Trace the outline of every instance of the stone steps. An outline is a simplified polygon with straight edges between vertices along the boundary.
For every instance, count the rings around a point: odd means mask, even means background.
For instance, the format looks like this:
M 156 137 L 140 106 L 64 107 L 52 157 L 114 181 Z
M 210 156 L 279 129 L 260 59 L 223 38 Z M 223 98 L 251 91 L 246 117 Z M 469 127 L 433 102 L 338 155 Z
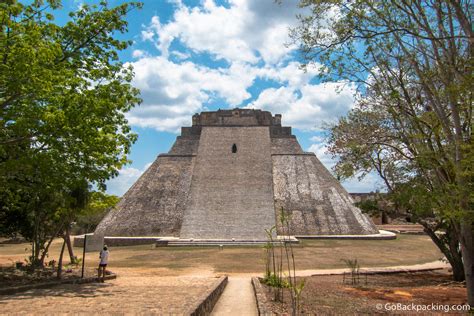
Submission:
M 213 247 L 246 246 L 264 246 L 269 242 L 266 240 L 231 240 L 201 239 L 197 240 L 189 239 L 168 240 L 162 239 L 157 239 L 155 246 L 159 247 Z M 288 242 L 295 243 L 300 243 L 296 238 L 291 238 Z M 274 241 L 273 244 L 280 245 L 280 241 Z
M 190 197 L 185 209 L 179 237 L 186 239 L 211 239 L 266 240 L 265 228 L 269 228 L 275 225 L 275 215 L 272 186 L 272 168 L 270 135 L 268 127 L 229 127 L 203 127 L 193 172 L 189 194 Z M 237 152 L 232 152 L 235 145 Z

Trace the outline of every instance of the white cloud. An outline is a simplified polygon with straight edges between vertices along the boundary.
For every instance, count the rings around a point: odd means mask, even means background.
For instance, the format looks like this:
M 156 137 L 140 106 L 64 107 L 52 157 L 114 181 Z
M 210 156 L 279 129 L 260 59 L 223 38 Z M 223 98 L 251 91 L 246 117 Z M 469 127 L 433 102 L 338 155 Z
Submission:
M 297 24 L 296 13 L 298 12 L 297 1 L 285 1 L 280 6 L 271 1 L 230 0 L 226 6 L 219 6 L 212 0 L 202 1 L 200 6 L 188 7 L 180 1 L 170 0 L 175 6 L 173 17 L 168 23 L 162 23 L 158 16 L 154 16 L 149 24 L 142 33 L 142 40 L 153 42 L 162 55 L 154 57 L 140 50 L 134 51 L 133 56 L 140 59 L 132 63 L 136 75 L 133 84 L 142 91 L 143 104 L 128 114 L 130 123 L 138 126 L 155 128 L 160 131 L 179 131 L 180 126 L 189 124 L 192 114 L 203 110 L 204 105 L 216 98 L 223 99 L 223 107 L 241 107 L 265 109 L 283 115 L 283 123 L 301 129 L 313 129 L 320 128 L 323 121 L 332 121 L 335 117 L 345 114 L 354 102 L 351 95 L 354 91 L 352 86 L 343 87 L 338 95 L 335 90 L 341 83 L 313 84 L 311 80 L 318 74 L 317 67 L 310 67 L 307 72 L 302 71 L 296 61 L 288 61 L 295 47 L 286 47 L 288 28 Z M 199 58 L 194 58 L 193 52 L 204 53 L 227 60 L 229 66 L 219 68 L 200 65 Z M 253 102 L 246 101 L 251 97 L 249 90 L 257 78 L 275 82 L 281 87 L 264 89 Z M 178 39 L 185 47 L 184 51 L 173 49 L 171 43 Z
M 288 84 L 288 86 L 294 88 L 294 89 L 299 88 L 310 83 L 310 81 L 320 72 L 317 70 L 318 66 L 312 67 L 308 67 L 308 70 L 306 72 L 301 69 L 298 62 L 293 61 L 284 66 L 267 66 L 258 70 L 258 74 L 263 78 L 274 80 L 279 82 Z
M 107 188 L 107 193 L 116 195 L 121 196 L 126 193 L 126 192 L 151 165 L 151 163 L 146 164 L 142 170 L 136 168 L 130 167 L 126 167 L 121 169 L 118 176 L 106 182 Z
M 135 58 L 142 58 L 148 56 L 148 53 L 145 51 L 137 49 L 132 52 L 132 57 Z
M 328 153 L 327 152 L 327 148 L 325 143 L 321 142 L 316 142 L 309 147 L 307 151 L 310 152 L 314 152 L 323 165 L 329 170 L 331 170 L 334 165 L 336 164 L 337 160 L 332 158 L 332 156 Z
M 177 131 L 179 127 L 190 122 L 192 114 L 201 111 L 204 103 L 216 96 L 224 99 L 229 106 L 237 106 L 251 96 L 247 90 L 252 84 L 255 78 L 255 72 L 250 66 L 238 63 L 234 63 L 228 68 L 213 69 L 195 64 L 189 61 L 175 63 L 161 56 L 156 57 L 144 57 L 135 62 L 131 63 L 134 67 L 135 77 L 133 81 L 134 86 L 141 90 L 141 96 L 144 100 L 143 104 L 127 114 L 130 123 L 137 126 L 152 127 L 160 131 Z
M 286 57 L 289 52 L 295 48 L 284 45 L 289 42 L 288 33 L 288 28 L 296 26 L 297 21 L 295 17 L 297 13 L 301 12 L 297 5 L 297 1 L 284 1 L 280 6 L 271 1 L 235 0 L 230 0 L 227 7 L 216 5 L 213 0 L 205 0 L 202 6 L 191 8 L 180 3 L 173 16 L 173 20 L 166 24 L 162 24 L 157 16 L 153 18 L 148 28 L 142 33 L 142 37 L 148 40 L 156 39 L 156 46 L 164 57 L 168 57 L 171 43 L 177 39 L 195 52 L 207 52 L 219 59 L 225 59 L 231 62 L 247 62 L 253 64 L 261 60 L 269 64 L 276 64 Z M 154 33 L 155 37 L 149 34 Z
M 176 56 L 176 58 L 180 60 L 184 60 L 189 58 L 192 56 L 189 54 L 180 52 L 175 50 L 176 51 L 172 51 L 172 55 Z
M 132 63 L 135 74 L 133 84 L 141 90 L 141 95 L 144 101 L 142 105 L 132 110 L 128 115 L 131 124 L 143 127 L 151 127 L 161 131 L 168 131 L 177 132 L 182 125 L 190 122 L 192 114 L 201 111 L 205 103 L 216 97 L 222 98 L 229 107 L 243 106 L 246 100 L 251 97 L 248 89 L 253 85 L 256 78 L 271 80 L 286 85 L 278 88 L 269 88 L 262 91 L 256 100 L 250 103 L 245 107 L 263 109 L 283 114 L 283 123 L 301 129 L 311 129 L 320 128 L 321 122 L 333 120 L 337 117 L 346 113 L 352 107 L 354 90 L 353 86 L 339 83 L 311 84 L 311 79 L 315 77 L 316 71 L 306 73 L 299 69 L 296 62 L 292 62 L 285 66 L 265 67 L 259 68 L 246 63 L 234 62 L 227 68 L 220 68 L 214 69 L 194 63 L 190 60 L 174 62 L 162 56 L 150 57 L 141 52 L 137 52 L 142 58 Z M 335 91 L 341 89 L 340 93 Z
M 283 124 L 306 130 L 311 130 L 322 129 L 323 122 L 333 122 L 336 118 L 346 114 L 349 109 L 353 106 L 354 100 L 355 86 L 341 83 L 324 83 L 315 85 L 309 84 L 304 84 L 298 89 L 291 87 L 269 88 L 261 92 L 258 98 L 247 106 L 249 108 L 256 108 L 268 110 L 274 113 L 278 113 L 282 114 Z
M 309 140 L 316 143 L 320 143 L 324 141 L 324 137 L 315 135 L 315 136 L 310 137 L 310 139 Z

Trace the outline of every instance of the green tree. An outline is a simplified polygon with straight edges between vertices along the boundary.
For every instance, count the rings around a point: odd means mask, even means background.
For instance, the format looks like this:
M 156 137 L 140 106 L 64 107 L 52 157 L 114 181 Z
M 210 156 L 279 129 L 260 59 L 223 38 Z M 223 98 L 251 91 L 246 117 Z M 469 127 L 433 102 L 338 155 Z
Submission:
M 366 0 L 346 1 L 303 0 L 299 3 L 310 10 L 311 14 L 300 17 L 301 23 L 291 34 L 301 47 L 307 66 L 319 63 L 322 76 L 328 80 L 346 80 L 357 83 L 362 97 L 360 103 L 363 113 L 354 112 L 350 122 L 368 119 L 367 124 L 361 123 L 362 128 L 369 128 L 386 133 L 384 141 L 379 143 L 382 136 L 358 140 L 359 146 L 354 146 L 353 164 L 347 163 L 343 168 L 347 173 L 375 168 L 381 175 L 393 179 L 387 187 L 394 192 L 399 192 L 398 197 L 411 208 L 431 214 L 436 220 L 446 223 L 447 232 L 455 236 L 460 243 L 468 292 L 468 303 L 474 306 L 474 249 L 473 238 L 474 222 L 473 193 L 474 161 L 472 137 L 474 32 L 472 22 L 472 1 L 453 0 L 433 1 L 420 0 L 370 1 Z
M 127 155 L 136 138 L 129 126 L 124 114 L 140 102 L 138 90 L 131 86 L 133 71 L 119 61 L 117 51 L 127 48 L 131 42 L 116 39 L 115 34 L 127 32 L 127 23 L 124 18 L 129 11 L 142 5 L 135 3 L 123 4 L 110 9 L 105 1 L 96 6 L 82 6 L 78 11 L 69 13 L 69 21 L 61 26 L 54 23 L 54 10 L 60 8 L 60 0 L 36 1 L 27 6 L 15 0 L 8 0 L 0 3 L 0 204 L 2 212 L 0 226 L 2 234 L 20 232 L 30 239 L 37 248 L 33 252 L 33 260 L 41 262 L 39 251 L 47 251 L 45 239 L 37 237 L 42 234 L 51 238 L 61 234 L 72 217 L 67 214 L 78 210 L 75 193 L 80 183 L 96 184 L 99 189 L 104 189 L 106 180 L 117 175 L 121 167 L 128 162 Z
M 358 102 L 353 110 L 330 129 L 328 141 L 328 151 L 339 159 L 334 169 L 339 178 L 348 178 L 358 174 L 362 177 L 371 172 L 377 172 L 383 180 L 388 191 L 388 196 L 397 207 L 410 211 L 412 219 L 423 225 L 425 231 L 446 257 L 453 269 L 453 278 L 458 281 L 464 280 L 465 276 L 458 239 L 452 218 L 446 216 L 438 210 L 446 208 L 446 202 L 442 195 L 436 194 L 431 184 L 434 180 L 429 177 L 430 171 L 425 164 L 418 164 L 423 158 L 415 158 L 416 153 L 412 149 L 420 149 L 414 143 L 413 137 L 418 138 L 418 133 L 414 132 L 411 120 L 404 120 L 404 130 L 392 127 L 400 117 L 393 107 L 389 107 L 383 103 L 378 103 L 368 107 L 368 96 Z M 378 207 L 370 204 L 358 205 L 368 212 L 374 208 L 378 211 Z M 383 113 L 387 108 L 396 116 L 392 119 L 388 111 Z M 404 133 L 405 137 L 400 139 L 399 133 Z
M 75 221 L 74 229 L 74 233 L 77 234 L 89 233 L 94 231 L 96 227 L 107 213 L 109 211 L 119 202 L 120 198 L 114 195 L 109 195 L 99 191 L 95 191 L 97 192 L 92 192 L 88 203 L 86 207 L 78 213 L 77 219 Z

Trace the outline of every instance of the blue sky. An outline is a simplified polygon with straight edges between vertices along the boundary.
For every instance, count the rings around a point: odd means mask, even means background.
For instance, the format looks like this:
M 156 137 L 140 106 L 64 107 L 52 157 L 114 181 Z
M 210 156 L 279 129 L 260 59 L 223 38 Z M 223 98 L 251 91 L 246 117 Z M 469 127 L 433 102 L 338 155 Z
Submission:
M 122 169 L 118 177 L 108 182 L 108 193 L 122 195 L 138 178 L 155 159 L 158 154 L 167 152 L 171 147 L 182 126 L 190 126 L 193 113 L 204 111 L 239 107 L 256 108 L 282 114 L 282 124 L 293 127 L 293 131 L 305 151 L 313 151 L 329 169 L 335 162 L 325 152 L 325 145 L 322 138 L 324 122 L 332 122 L 346 113 L 353 106 L 355 87 L 351 83 L 343 82 L 320 83 L 316 76 L 317 68 L 311 68 L 305 74 L 299 67 L 296 46 L 289 44 L 288 29 L 297 25 L 296 14 L 301 13 L 296 0 L 285 0 L 280 6 L 272 0 L 229 0 L 225 1 L 209 0 L 143 0 L 143 9 L 131 12 L 127 18 L 130 31 L 119 38 L 133 40 L 134 44 L 128 49 L 120 53 L 122 61 L 133 66 L 135 73 L 134 85 L 141 90 L 143 103 L 126 115 L 139 138 L 132 149 L 130 158 L 133 162 Z M 369 192 L 378 189 L 380 185 L 375 175 L 369 175 L 360 182 L 356 179 L 342 183 L 349 192 Z M 59 22 L 65 18 L 67 12 L 89 1 L 72 0 L 64 3 L 64 9 L 57 14 Z M 115 5 L 124 1 L 112 0 L 109 5 Z

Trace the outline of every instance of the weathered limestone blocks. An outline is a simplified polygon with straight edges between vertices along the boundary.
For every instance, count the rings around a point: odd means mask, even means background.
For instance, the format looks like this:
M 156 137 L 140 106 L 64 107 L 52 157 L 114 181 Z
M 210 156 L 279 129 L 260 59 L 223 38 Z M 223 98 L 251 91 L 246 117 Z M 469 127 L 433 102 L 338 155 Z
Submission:
M 203 127 L 191 185 L 190 203 L 185 212 L 181 234 L 182 238 L 203 238 L 220 239 L 224 238 L 249 239 L 265 239 L 264 229 L 275 225 L 272 185 L 272 162 L 270 154 L 271 148 L 269 130 L 265 127 Z M 235 144 L 236 152 L 231 151 Z
M 283 209 L 291 213 L 291 230 L 293 235 L 343 235 L 374 234 L 378 232 L 373 223 L 357 208 L 353 206 L 350 196 L 319 161 L 313 153 L 304 155 L 273 155 L 273 175 L 275 206 L 276 215 Z
M 188 199 L 194 163 L 194 157 L 159 157 L 129 190 L 123 197 L 115 209 L 111 210 L 96 229 L 96 233 L 101 233 L 107 236 L 179 236 L 185 207 Z
M 162 154 L 127 192 L 114 210 L 110 211 L 97 228 L 96 233 L 108 236 L 170 236 L 200 239 L 219 239 L 262 240 L 266 238 L 264 230 L 276 225 L 280 208 L 290 212 L 292 235 L 341 235 L 373 234 L 378 232 L 373 223 L 354 206 L 351 197 L 313 154 L 303 152 L 290 127 L 281 126 L 281 115 L 272 116 L 270 112 L 250 109 L 235 109 L 200 113 L 193 116 L 193 126 L 181 128 L 181 134 L 167 154 Z M 280 226 L 277 231 L 282 235 L 283 231 Z

